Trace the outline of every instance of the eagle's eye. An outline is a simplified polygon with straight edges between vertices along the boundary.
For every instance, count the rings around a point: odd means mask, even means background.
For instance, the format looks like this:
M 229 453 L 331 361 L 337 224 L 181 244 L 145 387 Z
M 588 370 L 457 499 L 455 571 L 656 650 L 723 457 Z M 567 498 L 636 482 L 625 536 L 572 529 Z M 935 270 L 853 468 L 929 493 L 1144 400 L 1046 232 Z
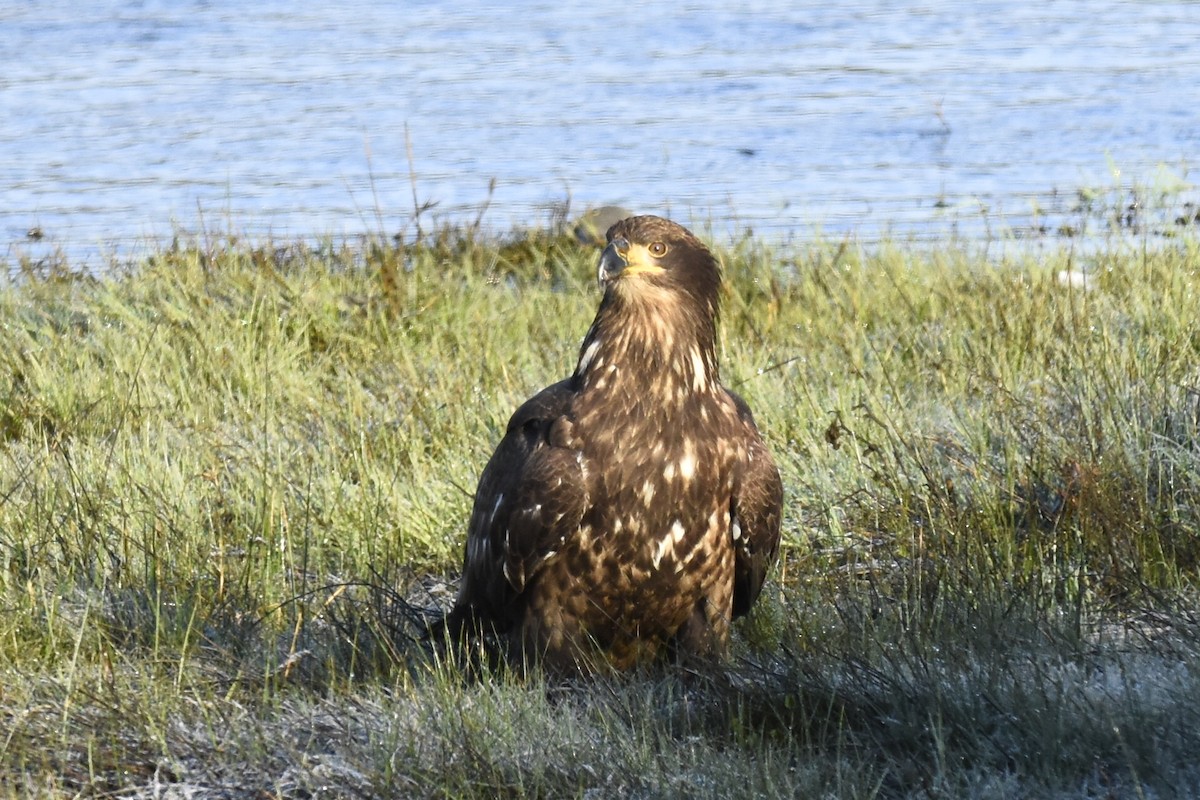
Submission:
M 668 250 L 667 244 L 657 241 L 649 245 L 648 250 L 655 258 L 660 258 L 666 254 Z

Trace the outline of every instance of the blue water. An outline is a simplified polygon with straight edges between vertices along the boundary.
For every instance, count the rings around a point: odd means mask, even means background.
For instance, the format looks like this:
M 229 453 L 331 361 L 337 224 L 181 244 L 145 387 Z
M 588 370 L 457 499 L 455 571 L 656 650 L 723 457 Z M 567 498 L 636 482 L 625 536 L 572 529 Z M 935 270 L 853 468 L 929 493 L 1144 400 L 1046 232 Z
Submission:
M 56 245 L 100 260 L 204 229 L 280 238 L 414 232 L 414 204 L 434 204 L 422 219 L 474 219 L 490 198 L 483 224 L 494 231 L 549 223 L 552 208 L 615 203 L 722 230 L 801 235 L 994 235 L 1068 223 L 1088 192 L 1125 192 L 1141 185 L 1191 203 L 1200 141 L 1200 4 L 1193 2 L 930 2 L 908 5 L 879 1 L 810 4 L 757 0 L 732 8 L 719 0 L 631 3 L 532 0 L 505 5 L 481 2 L 338 3 L 324 7 L 276 2 L 118 2 L 48 4 L 0 1 L 0 258 Z

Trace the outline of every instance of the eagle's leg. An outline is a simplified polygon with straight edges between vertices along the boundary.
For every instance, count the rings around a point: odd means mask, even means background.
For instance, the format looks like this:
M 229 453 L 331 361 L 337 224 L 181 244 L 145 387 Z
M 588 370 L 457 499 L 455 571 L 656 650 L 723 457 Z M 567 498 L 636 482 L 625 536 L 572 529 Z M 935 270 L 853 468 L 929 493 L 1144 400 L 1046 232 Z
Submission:
M 603 662 L 602 649 L 589 635 L 581 617 L 583 598 L 577 594 L 562 591 L 553 581 L 542 579 L 534 589 L 519 632 L 517 646 L 519 659 L 527 666 L 537 663 L 550 674 L 589 673 L 598 671 Z
M 673 660 L 684 663 L 691 661 L 710 661 L 723 656 L 727 652 L 730 624 L 730 614 L 706 598 L 700 598 L 688 618 L 676 633 L 671 643 L 671 655 Z

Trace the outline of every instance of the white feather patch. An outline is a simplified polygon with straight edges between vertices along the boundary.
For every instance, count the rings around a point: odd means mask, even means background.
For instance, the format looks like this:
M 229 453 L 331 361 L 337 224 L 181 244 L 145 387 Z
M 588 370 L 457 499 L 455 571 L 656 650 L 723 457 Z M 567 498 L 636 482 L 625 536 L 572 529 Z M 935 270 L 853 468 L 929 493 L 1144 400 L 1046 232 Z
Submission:
M 694 475 L 696 470 L 696 458 L 694 442 L 690 439 L 686 439 L 684 445 L 684 456 L 679 460 L 678 471 L 681 478 L 684 482 L 690 481 Z
M 578 366 L 578 372 L 582 373 L 586 371 L 594 359 L 601 345 L 601 340 L 597 338 L 590 343 L 581 356 Z
M 659 569 L 662 559 L 669 553 L 674 554 L 675 548 L 683 539 L 686 534 L 686 530 L 680 520 L 675 520 L 670 530 L 659 542 L 652 558 L 652 562 L 655 569 Z
M 691 357 L 693 369 L 693 388 L 696 390 L 704 390 L 707 386 L 707 375 L 704 362 L 699 350 L 694 347 L 691 351 Z

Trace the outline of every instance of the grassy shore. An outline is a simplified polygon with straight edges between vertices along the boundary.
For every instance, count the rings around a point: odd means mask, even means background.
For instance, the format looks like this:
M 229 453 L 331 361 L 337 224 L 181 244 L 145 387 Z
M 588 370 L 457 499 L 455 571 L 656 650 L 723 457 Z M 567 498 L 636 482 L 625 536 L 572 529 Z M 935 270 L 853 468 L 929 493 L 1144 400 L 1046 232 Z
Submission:
M 787 485 L 784 556 L 758 609 L 738 630 L 728 668 L 698 675 L 668 668 L 580 686 L 500 675 L 470 678 L 416 641 L 415 611 L 448 603 L 475 480 L 517 403 L 568 372 L 595 307 L 594 251 L 542 233 L 485 242 L 448 230 L 414 245 L 278 246 L 221 241 L 173 247 L 98 279 L 57 264 L 9 264 L 15 275 L 0 286 L 0 796 L 241 797 L 743 797 L 1171 797 L 1189 792 L 1200 782 L 1200 439 L 1200 245 L 1189 239 L 1108 247 L 1082 260 L 1065 248 L 990 260 L 979 247 L 815 243 L 775 248 L 754 240 L 717 243 L 728 280 L 721 345 L 723 378 L 753 406 Z

